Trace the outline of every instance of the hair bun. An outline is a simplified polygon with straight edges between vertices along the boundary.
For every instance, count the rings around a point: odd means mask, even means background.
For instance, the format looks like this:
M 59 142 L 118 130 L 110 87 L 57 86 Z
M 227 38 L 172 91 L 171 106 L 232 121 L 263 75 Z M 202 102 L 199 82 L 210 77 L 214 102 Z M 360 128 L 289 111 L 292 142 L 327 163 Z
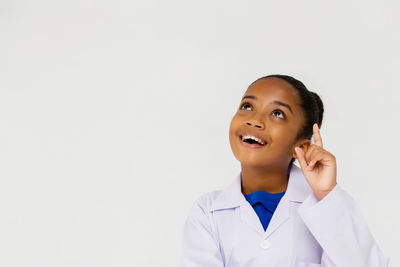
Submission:
M 318 107 L 318 125 L 320 129 L 321 127 L 323 117 L 324 109 L 323 103 L 319 95 L 314 92 L 310 91 L 311 94 L 316 102 L 316 103 Z

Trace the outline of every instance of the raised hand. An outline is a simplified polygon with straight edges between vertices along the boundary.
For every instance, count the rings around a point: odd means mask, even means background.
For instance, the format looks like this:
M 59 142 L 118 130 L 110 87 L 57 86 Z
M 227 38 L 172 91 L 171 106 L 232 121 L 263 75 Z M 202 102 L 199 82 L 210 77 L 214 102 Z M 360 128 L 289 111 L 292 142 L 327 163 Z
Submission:
M 320 133 L 319 128 L 317 122 L 313 126 L 313 130 L 314 144 L 311 144 L 306 151 L 299 147 L 295 147 L 295 151 L 302 170 L 304 176 L 308 182 L 312 189 L 316 197 L 320 200 L 326 196 L 336 185 L 336 159 L 334 155 L 323 149 L 322 139 Z

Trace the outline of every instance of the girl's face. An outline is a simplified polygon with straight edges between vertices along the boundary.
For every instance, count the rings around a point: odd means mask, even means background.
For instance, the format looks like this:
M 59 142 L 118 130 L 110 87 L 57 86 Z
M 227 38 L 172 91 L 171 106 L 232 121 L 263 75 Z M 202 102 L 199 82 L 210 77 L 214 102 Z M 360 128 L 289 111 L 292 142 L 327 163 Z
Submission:
M 287 82 L 278 78 L 272 77 L 257 81 L 250 86 L 245 93 L 237 111 L 232 120 L 230 125 L 229 136 L 231 148 L 235 157 L 241 162 L 242 166 L 285 168 L 287 167 L 292 157 L 295 157 L 294 146 L 299 145 L 299 141 L 295 139 L 304 122 L 304 114 L 300 104 L 300 100 L 294 88 Z M 243 142 L 241 138 L 246 135 L 255 136 L 262 139 L 264 146 L 253 145 Z

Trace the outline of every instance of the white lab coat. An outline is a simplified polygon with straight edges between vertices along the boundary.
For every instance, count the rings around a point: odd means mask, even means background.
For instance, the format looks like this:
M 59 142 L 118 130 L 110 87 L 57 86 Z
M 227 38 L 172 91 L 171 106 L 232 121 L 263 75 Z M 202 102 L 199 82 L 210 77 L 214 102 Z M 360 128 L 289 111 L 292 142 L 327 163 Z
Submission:
M 246 200 L 241 191 L 241 173 L 239 173 L 233 183 L 224 190 L 211 191 L 199 197 L 194 203 L 188 215 L 184 226 L 182 242 L 181 267 L 300 267 L 379 267 L 388 266 L 389 258 L 383 254 L 374 239 L 354 200 L 337 184 L 331 192 L 319 201 L 313 193 L 300 168 L 293 164 L 290 173 L 287 189 L 273 215 L 266 232 L 252 206 Z

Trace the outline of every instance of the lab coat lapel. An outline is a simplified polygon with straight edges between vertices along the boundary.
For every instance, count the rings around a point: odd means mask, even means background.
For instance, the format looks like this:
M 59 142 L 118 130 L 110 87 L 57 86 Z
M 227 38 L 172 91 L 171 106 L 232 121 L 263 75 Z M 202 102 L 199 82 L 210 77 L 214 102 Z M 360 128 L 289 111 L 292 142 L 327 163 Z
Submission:
M 287 189 L 286 192 L 279 203 L 272 217 L 269 226 L 265 232 L 260 221 L 256 213 L 251 205 L 245 198 L 241 190 L 241 183 L 242 181 L 241 172 L 237 175 L 235 180 L 225 189 L 222 192 L 216 199 L 211 206 L 209 211 L 212 212 L 225 209 L 230 209 L 240 207 L 240 219 L 243 221 L 256 231 L 265 237 L 270 235 L 289 219 L 290 215 L 290 206 L 292 202 L 302 203 L 311 191 L 311 190 L 299 167 L 293 164 L 290 171 Z
M 290 216 L 289 209 L 289 202 L 287 198 L 282 197 L 282 198 L 277 207 L 266 230 L 264 234 L 264 238 L 266 238 L 272 234 L 279 227 L 289 219 L 289 214 Z
M 261 223 L 258 217 L 253 208 L 248 201 L 247 201 L 242 193 L 241 188 L 242 176 L 241 178 L 241 171 L 236 177 L 234 181 L 225 189 L 222 192 L 216 199 L 213 203 L 209 211 L 212 212 L 225 209 L 230 209 L 240 207 L 239 209 L 240 219 L 247 224 L 256 231 L 262 235 L 265 233 Z
M 289 177 L 288 184 L 285 195 L 281 199 L 272 217 L 267 229 L 265 233 L 265 239 L 269 236 L 287 221 L 290 217 L 290 208 L 294 201 L 300 205 L 305 199 L 312 191 L 304 177 L 300 168 L 293 164 L 290 171 Z
M 247 199 L 246 202 L 241 205 L 240 210 L 240 216 L 242 221 L 243 221 L 260 234 L 264 236 L 265 233 L 259 218 L 257 214 L 254 210 L 250 203 L 247 202 Z

